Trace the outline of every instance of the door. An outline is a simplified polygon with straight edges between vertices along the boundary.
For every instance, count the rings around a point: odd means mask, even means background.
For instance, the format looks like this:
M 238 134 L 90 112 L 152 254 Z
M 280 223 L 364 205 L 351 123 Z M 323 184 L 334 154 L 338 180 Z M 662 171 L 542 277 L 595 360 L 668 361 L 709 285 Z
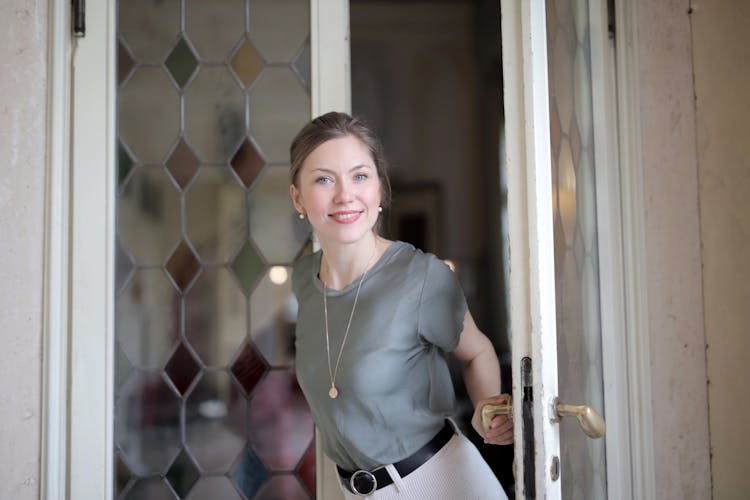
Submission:
M 597 203 L 617 203 L 598 194 L 611 166 L 608 162 L 607 114 L 601 108 L 606 99 L 607 78 L 593 79 L 602 75 L 602 56 L 608 46 L 605 3 L 597 0 L 541 0 L 518 2 L 502 1 L 502 40 L 504 64 L 510 247 L 511 326 L 513 334 L 513 388 L 516 435 L 516 491 L 518 498 L 607 498 L 607 452 L 603 438 L 605 401 L 604 384 L 605 377 L 604 354 L 613 341 L 609 316 L 602 323 L 601 298 L 611 291 L 603 288 L 600 267 L 612 242 L 602 241 Z M 595 105 L 602 115 L 595 118 Z

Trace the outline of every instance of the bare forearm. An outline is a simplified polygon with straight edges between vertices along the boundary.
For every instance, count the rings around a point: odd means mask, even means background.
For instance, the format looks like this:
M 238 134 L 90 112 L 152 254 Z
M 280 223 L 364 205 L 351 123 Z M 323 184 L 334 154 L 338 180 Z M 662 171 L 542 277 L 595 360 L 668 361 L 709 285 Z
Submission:
M 490 342 L 486 341 L 487 346 L 483 349 L 473 358 L 467 362 L 462 364 L 462 373 L 467 390 L 471 399 L 474 404 L 481 400 L 495 396 L 500 393 L 501 383 L 499 361 Z

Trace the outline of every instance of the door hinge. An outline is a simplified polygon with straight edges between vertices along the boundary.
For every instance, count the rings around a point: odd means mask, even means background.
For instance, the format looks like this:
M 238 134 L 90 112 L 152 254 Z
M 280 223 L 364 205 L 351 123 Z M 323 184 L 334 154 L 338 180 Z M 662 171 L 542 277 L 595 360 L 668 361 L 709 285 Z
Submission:
M 523 426 L 522 430 L 523 442 L 523 470 L 524 498 L 528 500 L 536 498 L 535 485 L 534 421 L 533 416 L 533 390 L 532 367 L 532 361 L 530 357 L 524 357 L 521 361 L 521 384 L 523 393 L 522 410 L 522 416 Z
M 72 21 L 73 33 L 75 37 L 85 37 L 86 28 L 85 21 L 85 0 L 72 0 Z
M 616 33 L 615 0 L 607 0 L 607 13 L 608 35 L 610 39 L 614 40 Z

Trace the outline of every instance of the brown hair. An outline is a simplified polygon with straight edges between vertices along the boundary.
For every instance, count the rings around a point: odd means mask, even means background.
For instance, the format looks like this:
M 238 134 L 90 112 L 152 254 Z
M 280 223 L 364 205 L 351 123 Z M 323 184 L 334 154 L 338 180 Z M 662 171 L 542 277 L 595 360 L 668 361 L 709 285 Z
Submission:
M 368 149 L 374 162 L 381 185 L 381 206 L 387 209 L 391 200 L 391 188 L 389 179 L 387 175 L 387 165 L 384 154 L 382 144 L 373 131 L 360 120 L 345 113 L 337 112 L 329 112 L 314 119 L 301 129 L 291 143 L 290 150 L 291 167 L 290 172 L 290 180 L 293 185 L 298 186 L 299 174 L 306 158 L 320 145 L 329 140 L 353 136 L 360 140 Z

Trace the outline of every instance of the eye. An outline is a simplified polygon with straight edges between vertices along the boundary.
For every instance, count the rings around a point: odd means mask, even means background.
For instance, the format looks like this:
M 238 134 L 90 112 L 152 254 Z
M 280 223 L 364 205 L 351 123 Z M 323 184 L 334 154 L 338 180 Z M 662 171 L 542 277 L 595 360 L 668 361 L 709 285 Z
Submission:
M 329 177 L 325 176 L 321 176 L 316 179 L 315 182 L 321 184 L 328 184 L 332 182 L 332 179 Z
M 359 173 L 354 176 L 355 181 L 364 181 L 368 179 L 369 177 L 367 174 L 363 173 Z

